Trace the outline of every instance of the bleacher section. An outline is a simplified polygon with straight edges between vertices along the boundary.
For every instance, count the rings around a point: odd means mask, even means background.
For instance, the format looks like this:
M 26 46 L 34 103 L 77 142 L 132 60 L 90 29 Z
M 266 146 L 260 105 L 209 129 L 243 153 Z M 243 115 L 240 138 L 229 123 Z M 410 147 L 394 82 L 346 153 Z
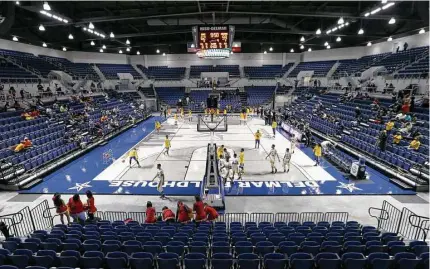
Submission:
M 295 70 L 291 71 L 288 77 L 297 77 L 300 71 L 314 71 L 313 76 L 314 77 L 323 77 L 327 76 L 327 74 L 336 62 L 337 61 L 317 61 L 315 62 L 302 62 L 297 65 L 294 69 Z
M 39 55 L 39 57 L 48 61 L 56 63 L 56 65 L 62 67 L 61 70 L 66 71 L 75 79 L 84 78 L 86 78 L 89 74 L 90 78 L 98 80 L 98 76 L 94 69 L 92 68 L 90 64 L 84 63 L 74 63 L 68 60 L 68 59 L 56 57 L 41 55 Z
M 18 81 L 24 78 L 37 78 L 37 76 L 21 68 L 2 59 L 0 59 L 0 78 L 13 78 L 18 80 Z
M 429 68 L 429 56 L 426 57 L 416 62 L 402 70 L 401 70 L 394 76 L 397 80 L 402 78 L 406 79 L 411 78 L 428 78 Z
M 132 75 L 134 79 L 142 79 L 142 76 L 134 69 L 132 65 L 126 64 L 97 64 L 97 66 L 106 78 L 107 79 L 111 79 L 115 80 L 119 79 L 118 73 L 128 73 Z
M 7 50 L 0 50 L 0 54 L 4 57 L 9 57 L 19 62 L 24 66 L 28 66 L 34 69 L 39 71 L 42 76 L 46 78 L 51 70 L 57 70 L 58 68 L 51 64 L 34 55 L 34 54 L 15 51 Z
M 180 80 L 184 78 L 185 74 L 185 67 L 179 67 L 157 66 L 150 66 L 147 68 L 141 65 L 137 65 L 137 66 L 148 78 L 156 80 Z
M 282 65 L 264 65 L 260 67 L 254 66 L 245 66 L 244 68 L 245 76 L 251 79 L 268 78 L 272 79 L 278 77 L 282 77 L 285 72 L 289 70 L 294 64 L 295 63 L 289 63 L 283 67 Z
M 244 87 L 247 94 L 247 102 L 249 106 L 258 106 L 263 104 L 269 101 L 273 96 L 275 88 L 275 86 L 257 86 L 251 87 L 253 86 Z
M 428 55 L 428 53 L 429 47 L 416 47 L 418 48 L 413 48 L 405 51 L 401 51 L 394 53 L 391 54 L 387 57 L 377 62 L 375 62 L 370 66 L 385 66 L 389 74 L 393 73 L 403 67 L 415 61 L 416 61 L 418 56 L 427 55 Z
M 369 67 L 373 64 L 378 62 L 382 59 L 386 57 L 392 53 L 381 53 L 383 54 L 370 55 L 362 57 L 358 59 L 341 60 L 339 61 L 339 65 L 333 75 L 333 77 L 359 76 L 361 75 L 361 71 L 363 71 Z
M 377 227 L 363 225 L 355 221 L 334 218 L 323 221 L 315 220 L 322 218 L 314 213 L 279 213 L 277 221 L 255 221 L 238 218 L 239 214 L 245 217 L 253 216 L 245 213 L 227 214 L 215 222 L 200 222 L 198 226 L 193 222 L 183 224 L 158 221 L 154 224 L 143 223 L 143 213 L 133 212 L 136 219 L 126 223 L 122 220 L 104 220 L 104 212 L 97 212 L 102 220 L 83 224 L 73 223 L 69 226 L 62 224 L 58 224 L 48 230 L 30 230 L 29 238 L 21 238 L 16 235 L 8 238 L 2 242 L 0 269 L 19 269 L 34 265 L 38 268 L 101 268 L 114 269 L 118 268 L 145 269 L 197 268 L 228 269 L 234 268 L 251 269 L 265 268 L 270 269 L 311 269 L 315 268 L 324 269 L 342 268 L 346 269 L 417 268 L 428 268 L 429 258 L 429 247 L 425 241 L 414 240 L 407 243 L 398 233 L 381 231 Z M 318 213 L 332 217 L 337 214 L 341 217 L 349 213 Z M 128 213 L 111 211 L 115 213 Z
M 201 74 L 201 72 L 227 72 L 229 73 L 229 77 L 240 77 L 240 74 L 239 65 L 219 65 L 215 66 L 209 65 L 197 65 L 199 66 L 192 65 L 190 68 L 190 78 L 200 78 Z
M 176 103 L 177 105 L 179 99 L 185 100 L 184 99 L 185 88 L 183 87 L 157 87 L 155 89 L 160 100 L 171 106 L 176 106 Z

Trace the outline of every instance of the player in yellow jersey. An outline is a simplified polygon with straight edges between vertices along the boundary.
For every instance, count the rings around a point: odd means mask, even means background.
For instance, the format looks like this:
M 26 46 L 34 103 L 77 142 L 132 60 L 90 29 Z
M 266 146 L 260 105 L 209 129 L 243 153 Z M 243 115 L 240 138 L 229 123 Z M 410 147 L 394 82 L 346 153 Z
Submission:
M 257 131 L 254 135 L 255 139 L 255 148 L 257 148 L 258 149 L 260 145 L 260 140 L 262 135 L 258 129 Z
M 272 125 L 273 135 L 275 138 L 276 134 L 277 123 L 274 119 L 274 121 L 272 121 Z
M 239 174 L 238 172 L 239 179 L 242 179 L 242 175 L 244 174 L 244 149 L 242 148 L 239 154 Z
M 159 133 L 159 132 L 161 128 L 161 123 L 159 121 L 155 121 L 155 128 L 157 133 Z
M 182 108 L 180 109 L 181 113 L 181 118 L 184 119 L 184 109 Z
M 131 169 L 132 165 L 132 160 L 133 160 L 137 163 L 139 168 L 141 167 L 139 161 L 138 162 L 138 157 L 137 148 L 133 148 L 133 149 L 129 151 L 128 155 L 129 159 L 129 166 Z
M 192 120 L 192 112 L 190 108 L 188 112 L 188 116 L 190 123 Z
M 218 116 L 220 112 L 219 108 L 217 108 L 216 111 L 216 116 Z
M 176 112 L 174 115 L 174 125 L 177 125 L 178 123 L 178 116 Z
M 227 109 L 224 108 L 223 113 L 225 117 L 227 114 Z
M 242 111 L 240 114 L 240 124 L 241 126 L 243 121 L 244 125 L 247 125 L 245 124 L 246 120 L 246 117 L 244 113 Z
M 246 108 L 246 117 L 249 116 L 250 110 L 249 108 Z
M 164 155 L 168 155 L 169 157 L 169 150 L 171 146 L 171 142 L 168 137 L 168 136 L 167 134 L 164 142 L 165 149 L 164 151 Z
M 218 147 L 217 151 L 217 155 L 218 159 L 220 159 L 224 152 L 224 145 L 221 145 L 221 147 Z

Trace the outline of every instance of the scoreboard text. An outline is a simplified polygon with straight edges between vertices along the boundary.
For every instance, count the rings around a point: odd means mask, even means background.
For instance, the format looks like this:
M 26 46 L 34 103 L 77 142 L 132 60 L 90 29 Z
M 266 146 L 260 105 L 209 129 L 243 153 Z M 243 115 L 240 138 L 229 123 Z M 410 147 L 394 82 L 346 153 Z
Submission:
M 198 36 L 198 47 L 200 50 L 215 49 L 224 49 L 229 48 L 229 31 L 228 26 L 203 26 L 199 27 Z

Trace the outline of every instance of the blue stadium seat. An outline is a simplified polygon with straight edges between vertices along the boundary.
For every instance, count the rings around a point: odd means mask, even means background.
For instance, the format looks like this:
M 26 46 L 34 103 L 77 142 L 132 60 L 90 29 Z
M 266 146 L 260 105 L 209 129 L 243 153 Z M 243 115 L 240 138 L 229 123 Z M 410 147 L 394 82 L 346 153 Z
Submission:
M 341 264 L 341 261 L 338 255 L 334 253 L 320 253 L 315 256 L 315 261 L 319 269 L 336 269 L 340 268 Z
M 321 247 L 319 243 L 314 241 L 306 241 L 301 243 L 300 248 L 302 252 L 312 254 L 314 257 L 320 251 L 320 247 Z
M 374 269 L 388 269 L 391 267 L 392 263 L 392 261 L 387 253 L 377 252 L 373 252 L 375 253 L 370 253 L 368 256 L 368 262 L 369 268 Z
M 201 253 L 190 253 L 185 255 L 184 262 L 185 269 L 205 269 L 206 267 L 207 260 L 205 255 Z
M 290 256 L 298 251 L 298 245 L 293 241 L 284 241 L 280 243 L 279 242 L 278 248 L 279 252 L 285 254 L 287 254 L 287 256 Z
M 160 253 L 158 256 L 158 261 L 157 259 L 159 269 L 174 269 L 178 268 L 180 263 L 178 254 L 174 253 L 170 253 L 169 252 L 165 253 Z
M 129 241 L 125 241 L 122 246 L 122 251 L 126 253 L 127 253 L 130 257 L 132 253 L 138 252 L 142 252 L 142 247 L 141 242 L 140 242 L 136 240 L 127 240 Z
M 226 242 L 213 242 L 212 247 L 212 252 L 213 254 L 220 253 L 230 253 L 230 244 Z
M 233 258 L 231 254 L 225 253 L 217 253 L 213 255 L 212 256 L 211 263 L 213 269 L 231 269 L 233 265 Z
M 420 260 L 416 258 L 415 254 L 407 252 L 401 252 L 403 253 L 398 253 L 394 255 L 394 266 L 399 269 L 415 269 L 418 265 L 420 261 Z
M 183 257 L 185 250 L 185 245 L 183 242 L 179 241 L 171 241 L 167 243 L 166 247 L 166 251 L 168 252 L 175 253 L 181 257 Z
M 127 268 L 128 264 L 128 256 L 127 254 L 123 252 L 115 251 L 116 252 L 111 252 L 107 253 L 106 257 L 105 257 L 107 268 L 112 269 L 123 268 Z
M 290 267 L 293 269 L 312 269 L 314 264 L 314 261 L 311 254 L 305 253 L 297 253 L 293 254 L 289 257 Z
M 44 267 L 49 268 L 53 266 L 57 261 L 57 256 L 55 251 L 53 250 L 39 250 L 33 258 L 35 265 Z
M 98 251 L 85 251 L 83 256 L 81 258 L 81 263 L 82 267 L 86 269 L 93 268 L 101 268 L 103 265 L 104 258 L 104 254 L 102 252 Z
M 72 250 L 65 250 L 67 251 L 62 251 L 59 257 L 60 265 L 66 267 L 70 267 L 75 268 L 79 266 L 80 260 L 80 254 L 78 251 Z
M 265 254 L 263 260 L 264 266 L 265 268 L 278 269 L 285 269 L 288 265 L 288 261 L 285 257 L 285 256 L 279 253 L 267 253 L 269 254 Z
M 147 252 L 136 252 L 138 253 L 133 253 L 129 259 L 131 269 L 150 269 L 154 268 L 153 265 L 154 261 L 153 263 L 154 258 L 152 254 Z
M 346 269 L 364 269 L 366 266 L 367 261 L 363 254 L 362 253 L 350 252 L 348 253 L 344 253 L 341 258 L 343 266 Z
M 162 252 L 162 247 L 163 249 L 162 243 L 158 241 L 149 241 L 143 244 L 143 251 L 151 253 L 155 257 L 160 253 Z
M 18 249 L 14 251 L 14 253 L 8 256 L 8 260 L 12 263 L 11 264 L 19 268 L 20 269 L 22 269 L 29 265 L 30 259 L 32 258 L 33 254 L 34 253 L 30 250 L 24 249 Z

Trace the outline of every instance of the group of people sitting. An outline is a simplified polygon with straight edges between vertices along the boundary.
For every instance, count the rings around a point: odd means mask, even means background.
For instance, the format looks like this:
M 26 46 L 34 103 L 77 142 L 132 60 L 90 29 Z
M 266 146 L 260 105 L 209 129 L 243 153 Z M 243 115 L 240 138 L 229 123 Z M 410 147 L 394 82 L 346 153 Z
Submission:
M 21 113 L 21 117 L 26 120 L 32 120 L 40 116 L 40 111 L 36 109 L 31 109 L 33 110 L 23 111 L 25 112 Z
M 145 223 L 155 223 L 158 221 L 163 221 L 167 223 L 172 223 L 176 222 L 184 224 L 188 223 L 193 221 L 197 223 L 207 221 L 214 221 L 218 218 L 219 214 L 214 208 L 203 202 L 200 196 L 195 196 L 195 202 L 191 208 L 187 205 L 181 201 L 178 201 L 177 204 L 176 214 L 170 209 L 166 205 L 162 209 L 162 214 L 160 217 L 156 217 L 156 210 L 152 203 L 153 202 L 148 201 L 146 207 L 146 216 Z

